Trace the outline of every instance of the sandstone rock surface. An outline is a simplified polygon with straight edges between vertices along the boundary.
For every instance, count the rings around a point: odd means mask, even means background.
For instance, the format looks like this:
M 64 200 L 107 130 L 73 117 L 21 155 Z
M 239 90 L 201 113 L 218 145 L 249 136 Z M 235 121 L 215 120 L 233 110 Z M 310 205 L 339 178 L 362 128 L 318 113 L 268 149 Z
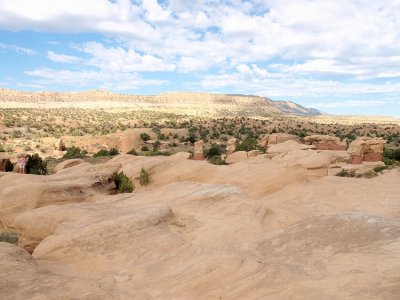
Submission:
M 120 154 L 103 164 L 80 163 L 48 176 L 6 174 L 0 177 L 0 227 L 18 232 L 18 246 L 0 242 L 0 299 L 256 299 L 398 299 L 400 295 L 400 231 L 398 191 L 400 174 L 396 168 L 374 178 L 346 178 L 316 174 L 332 165 L 344 164 L 349 155 L 345 151 L 309 150 L 309 146 L 287 141 L 284 150 L 270 159 L 260 155 L 230 165 L 216 166 L 203 161 L 189 160 L 186 152 L 166 157 L 144 157 Z M 137 186 L 133 193 L 114 194 L 109 179 L 113 172 L 122 171 L 136 183 L 142 167 L 150 171 L 151 181 L 147 187 Z

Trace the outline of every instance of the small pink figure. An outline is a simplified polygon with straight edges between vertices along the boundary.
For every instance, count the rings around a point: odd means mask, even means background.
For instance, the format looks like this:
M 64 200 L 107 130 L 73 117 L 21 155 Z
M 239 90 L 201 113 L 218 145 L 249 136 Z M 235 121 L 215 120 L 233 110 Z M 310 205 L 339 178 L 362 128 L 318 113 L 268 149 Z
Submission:
M 18 173 L 25 174 L 26 159 L 25 155 L 21 155 L 18 160 L 19 171 L 20 172 Z

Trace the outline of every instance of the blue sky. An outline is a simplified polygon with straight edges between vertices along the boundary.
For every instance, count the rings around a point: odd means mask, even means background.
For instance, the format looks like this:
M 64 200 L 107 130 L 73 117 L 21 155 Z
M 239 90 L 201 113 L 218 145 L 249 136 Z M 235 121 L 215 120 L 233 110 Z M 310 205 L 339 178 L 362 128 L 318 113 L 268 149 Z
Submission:
M 277 100 L 290 100 L 334 114 L 367 114 L 400 116 L 400 1 L 301 0 L 195 1 L 176 0 L 168 1 L 144 0 L 0 0 L 0 88 L 13 88 L 19 90 L 33 90 L 70 91 L 100 89 L 136 94 L 153 94 L 172 91 L 187 91 L 254 94 Z

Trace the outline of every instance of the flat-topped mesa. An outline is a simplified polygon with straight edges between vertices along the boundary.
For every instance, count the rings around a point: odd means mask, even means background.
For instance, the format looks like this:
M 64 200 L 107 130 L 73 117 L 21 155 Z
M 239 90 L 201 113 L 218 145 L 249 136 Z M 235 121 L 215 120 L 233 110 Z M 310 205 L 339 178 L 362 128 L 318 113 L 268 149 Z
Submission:
M 299 142 L 299 138 L 298 136 L 284 133 L 272 133 L 272 134 L 264 136 L 264 137 L 261 142 L 261 146 L 265 148 L 267 151 L 268 146 L 276 144 L 278 144 L 291 140 Z
M 346 151 L 347 145 L 345 141 L 342 141 L 337 137 L 326 135 L 312 135 L 304 138 L 304 143 L 307 145 L 314 145 L 316 150 L 331 150 Z
M 364 161 L 371 162 L 381 161 L 383 157 L 384 144 L 386 144 L 386 140 L 379 138 L 360 137 L 358 138 L 350 144 L 348 150 L 347 150 L 350 155 L 349 163 L 354 164 L 360 164 Z

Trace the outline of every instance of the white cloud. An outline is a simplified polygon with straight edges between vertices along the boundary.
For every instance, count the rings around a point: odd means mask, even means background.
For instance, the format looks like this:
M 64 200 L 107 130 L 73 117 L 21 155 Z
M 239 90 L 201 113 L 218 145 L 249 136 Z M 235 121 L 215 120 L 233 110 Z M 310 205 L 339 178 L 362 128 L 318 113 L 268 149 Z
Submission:
M 81 61 L 82 60 L 78 57 L 62 54 L 57 54 L 51 51 L 48 51 L 47 54 L 47 58 L 55 62 L 66 63 L 76 63 Z
M 64 33 L 99 33 L 112 43 L 90 42 L 83 43 L 76 48 L 81 51 L 82 61 L 70 55 L 48 52 L 47 57 L 56 62 L 76 64 L 71 66 L 72 70 L 51 70 L 40 68 L 26 73 L 42 80 L 51 81 L 50 73 L 55 71 L 56 80 L 76 83 L 73 76 L 83 76 L 84 84 L 101 84 L 105 81 L 111 85 L 118 83 L 111 76 L 118 78 L 123 82 L 119 87 L 141 86 L 152 82 L 140 76 L 138 72 L 155 72 L 172 71 L 186 73 L 194 72 L 200 80 L 191 84 L 210 90 L 229 89 L 233 92 L 256 93 L 271 97 L 330 95 L 366 95 L 371 94 L 400 95 L 400 20 L 398 16 L 400 1 L 386 0 L 378 1 L 338 0 L 334 1 L 312 0 L 187 1 L 183 0 L 158 1 L 154 0 L 133 1 L 127 0 L 34 0 L 0 0 L 0 30 L 28 30 Z M 155 84 L 165 83 L 156 79 Z
M 244 65 L 238 66 L 235 72 L 224 72 L 217 74 L 206 75 L 200 82 L 201 87 L 208 90 L 225 89 L 229 88 L 232 92 L 247 93 L 257 94 L 272 97 L 282 97 L 305 96 L 311 97 L 325 95 L 339 95 L 343 96 L 350 95 L 360 95 L 375 94 L 398 95 L 400 92 L 400 82 L 390 83 L 392 82 L 380 83 L 354 82 L 346 82 L 335 80 L 325 80 L 292 76 L 282 73 L 272 73 L 265 69 L 261 68 L 254 64 L 250 66 Z
M 29 55 L 33 55 L 37 54 L 37 52 L 29 48 L 20 47 L 12 44 L 8 44 L 0 43 L 0 49 L 7 50 L 11 50 L 21 54 Z
M 75 87 L 83 87 L 96 85 L 102 88 L 114 90 L 133 90 L 144 86 L 153 85 L 161 85 L 166 83 L 166 81 L 160 80 L 143 79 L 136 73 L 117 73 L 98 71 L 79 70 L 75 71 L 67 70 L 58 70 L 45 68 L 26 71 L 26 74 L 38 78 L 37 84 L 51 86 L 57 85 Z

